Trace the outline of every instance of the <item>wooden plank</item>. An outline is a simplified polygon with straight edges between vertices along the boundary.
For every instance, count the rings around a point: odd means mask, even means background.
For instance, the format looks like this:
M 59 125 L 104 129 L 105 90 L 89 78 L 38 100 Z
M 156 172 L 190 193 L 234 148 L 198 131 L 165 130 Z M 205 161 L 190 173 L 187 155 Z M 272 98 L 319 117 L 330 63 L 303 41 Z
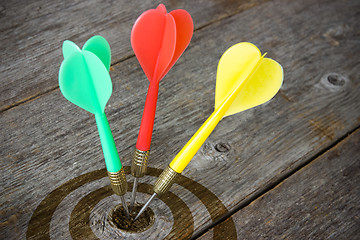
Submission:
M 82 46 L 88 38 L 96 34 L 104 36 L 109 42 L 112 49 L 112 64 L 121 61 L 134 55 L 130 45 L 130 34 L 132 26 L 138 16 L 147 9 L 154 8 L 161 2 L 147 1 L 136 2 L 132 1 L 64 1 L 13 1 L 1 2 L 0 50 L 1 54 L 0 63 L 0 111 L 28 100 L 57 88 L 58 69 L 62 61 L 61 46 L 64 40 L 69 39 Z M 265 0 L 237 1 L 203 1 L 183 1 L 179 2 L 169 1 L 162 1 L 167 7 L 169 11 L 180 8 L 188 10 L 193 17 L 195 28 L 199 28 L 221 19 L 259 4 Z
M 359 203 L 360 197 L 360 130 L 357 130 L 330 150 L 290 177 L 272 190 L 256 200 L 249 205 L 232 216 L 238 228 L 237 237 L 243 239 L 359 239 L 360 207 Z M 212 239 L 209 233 L 198 239 Z M 226 231 L 222 239 L 233 239 L 226 237 Z
M 201 29 L 195 35 L 191 45 L 161 84 L 150 162 L 152 169 L 142 182 L 152 184 L 159 171 L 166 166 L 213 110 L 216 68 L 219 57 L 232 44 L 245 40 L 250 40 L 283 65 L 285 73 L 285 81 L 280 94 L 267 104 L 224 119 L 215 130 L 184 172 L 184 176 L 173 187 L 171 192 L 187 205 L 191 213 L 192 221 L 183 221 L 182 227 L 175 229 L 186 239 L 193 234 L 188 230 L 192 225 L 195 233 L 242 202 L 328 147 L 350 131 L 358 127 L 360 122 L 359 63 L 355 53 L 359 51 L 356 34 L 358 1 L 309 1 L 293 2 L 279 0 L 266 3 Z M 34 220 L 40 222 L 50 215 L 50 234 L 54 239 L 70 237 L 69 224 L 73 211 L 84 197 L 99 193 L 108 183 L 105 175 L 101 175 L 104 164 L 94 119 L 92 115 L 85 112 L 65 100 L 59 91 L 54 91 L 1 113 L 2 141 L 0 152 L 3 159 L 0 164 L 2 227 L 3 236 L 9 239 L 24 239 L 31 218 L 38 207 L 45 206 L 48 210 Z M 136 60 L 131 58 L 113 66 L 111 74 L 114 85 L 114 91 L 106 110 L 118 150 L 125 166 L 129 166 L 136 139 L 148 84 Z M 117 236 L 121 234 L 136 239 L 136 235 L 127 234 L 106 226 L 106 210 L 117 203 L 110 197 L 95 197 L 89 204 L 92 233 L 99 237 Z M 156 215 L 157 222 L 143 235 L 160 236 L 172 234 L 173 218 L 188 220 L 189 215 L 183 213 L 183 208 L 169 208 L 166 199 L 154 201 L 151 207 Z M 137 201 L 144 202 L 148 197 L 148 188 L 145 184 Z M 50 210 L 54 203 L 51 193 L 60 201 L 51 215 Z M 336 72 L 342 76 L 328 78 L 329 72 Z M 83 181 L 83 186 L 71 185 L 75 180 Z M 64 188 L 71 192 L 61 198 L 60 194 Z M 84 180 L 89 175 L 98 179 Z M 87 228 L 90 222 L 82 224 Z M 199 189 L 207 193 L 198 193 Z M 42 201 L 51 198 L 50 202 Z M 99 175 L 94 174 L 99 169 Z

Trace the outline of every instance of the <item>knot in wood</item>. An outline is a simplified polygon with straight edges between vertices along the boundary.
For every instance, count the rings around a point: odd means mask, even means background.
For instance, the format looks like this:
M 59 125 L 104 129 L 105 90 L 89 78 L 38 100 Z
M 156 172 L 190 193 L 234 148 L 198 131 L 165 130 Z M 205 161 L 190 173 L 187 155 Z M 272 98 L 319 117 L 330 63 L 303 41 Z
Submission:
M 332 74 L 334 73 L 330 74 L 327 77 L 328 82 L 336 86 L 343 86 L 345 84 L 345 80 L 342 76 L 338 74 Z
M 221 152 L 228 152 L 230 149 L 230 145 L 226 143 L 221 143 L 223 142 L 216 144 L 215 147 L 214 147 L 216 151 Z
M 344 91 L 347 89 L 349 89 L 351 83 L 349 79 L 345 76 L 341 74 L 337 73 L 328 73 L 324 75 L 323 75 L 318 86 L 318 87 L 328 90 L 332 92 Z

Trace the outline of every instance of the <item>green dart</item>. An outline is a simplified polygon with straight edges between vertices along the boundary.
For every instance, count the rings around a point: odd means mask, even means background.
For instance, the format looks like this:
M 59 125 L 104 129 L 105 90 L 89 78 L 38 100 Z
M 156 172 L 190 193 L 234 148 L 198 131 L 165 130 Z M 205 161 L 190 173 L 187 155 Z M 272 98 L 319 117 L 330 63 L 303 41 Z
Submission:
M 111 55 L 109 43 L 102 36 L 94 36 L 86 42 L 82 50 L 77 45 L 70 41 L 66 40 L 63 44 L 63 54 L 64 58 L 59 71 L 59 83 L 60 89 L 65 98 L 76 105 L 94 114 L 100 138 L 107 170 L 113 191 L 120 196 L 126 215 L 130 217 L 124 196 L 127 191 L 127 184 L 124 171 L 116 147 L 104 110 L 112 92 L 112 84 L 109 72 Z

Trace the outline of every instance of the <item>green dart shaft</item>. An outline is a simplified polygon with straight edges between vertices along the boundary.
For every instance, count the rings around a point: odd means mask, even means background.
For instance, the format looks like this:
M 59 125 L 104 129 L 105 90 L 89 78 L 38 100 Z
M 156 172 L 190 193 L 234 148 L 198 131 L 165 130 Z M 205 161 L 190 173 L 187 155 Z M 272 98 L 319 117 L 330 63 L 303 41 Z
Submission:
M 109 179 L 110 177 L 111 186 L 114 192 L 121 197 L 122 204 L 124 208 L 126 214 L 129 219 L 130 217 L 129 212 L 124 196 L 127 190 L 127 184 L 125 175 L 116 147 L 111 131 L 108 121 L 106 117 L 105 113 L 96 113 L 95 116 L 99 134 L 104 156 L 106 166 L 108 173 Z
M 104 156 L 105 160 L 106 167 L 108 172 L 119 172 L 122 167 L 122 166 L 114 140 L 111 131 L 108 121 L 106 117 L 105 113 L 96 113 L 95 116 L 96 121 L 100 138 Z

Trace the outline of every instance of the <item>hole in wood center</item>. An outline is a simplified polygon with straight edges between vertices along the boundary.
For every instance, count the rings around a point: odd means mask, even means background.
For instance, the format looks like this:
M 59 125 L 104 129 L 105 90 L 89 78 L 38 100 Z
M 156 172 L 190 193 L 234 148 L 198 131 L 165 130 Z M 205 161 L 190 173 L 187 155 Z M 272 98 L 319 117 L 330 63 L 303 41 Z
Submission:
M 135 204 L 131 212 L 130 213 L 130 219 L 127 218 L 125 214 L 124 209 L 122 205 L 120 205 L 116 207 L 110 212 L 109 216 L 109 220 L 115 227 L 128 232 L 135 233 L 142 232 L 148 229 L 153 225 L 154 221 L 154 213 L 151 208 L 148 207 L 142 215 L 134 222 L 133 221 L 133 220 L 142 207 L 144 205 L 140 204 Z

